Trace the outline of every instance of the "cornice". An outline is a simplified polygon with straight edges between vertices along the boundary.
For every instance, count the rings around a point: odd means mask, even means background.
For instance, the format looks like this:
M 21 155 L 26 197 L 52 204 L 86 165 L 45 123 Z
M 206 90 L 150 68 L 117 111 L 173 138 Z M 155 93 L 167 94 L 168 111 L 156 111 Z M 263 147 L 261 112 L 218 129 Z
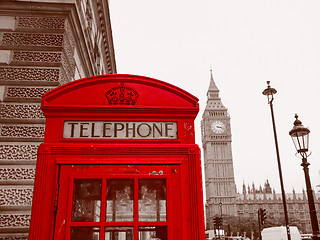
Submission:
M 48 16 L 48 14 L 55 14 L 55 16 L 66 16 L 71 10 L 74 6 L 74 4 L 68 3 L 50 3 L 38 2 L 6 1 L 1 1 L 0 8 L 0 13 L 4 15 L 10 16 L 14 15 L 15 16 L 24 16 L 28 15 L 28 16 L 36 14 L 39 16 L 43 15 L 44 16 Z
M 129 118 L 135 116 L 141 116 L 141 114 L 145 115 L 156 116 L 162 116 L 168 118 L 172 118 L 173 113 L 175 117 L 178 116 L 186 118 L 196 117 L 198 110 L 194 108 L 169 108 L 165 106 L 161 108 L 157 107 L 152 107 L 148 108 L 144 107 L 139 108 L 121 107 L 123 108 L 115 107 L 95 107 L 93 106 L 89 108 L 87 107 L 75 107 L 73 106 L 69 107 L 65 106 L 61 106 L 61 108 L 57 107 L 45 107 L 41 108 L 45 111 L 45 117 L 83 117 L 84 115 L 87 117 L 105 117 L 107 113 L 109 117 L 112 116 L 112 117 L 119 116 L 119 113 L 123 117 L 127 116 Z
M 98 10 L 98 14 L 100 18 L 102 33 L 105 50 L 107 54 L 106 59 L 107 57 L 108 66 L 107 66 L 109 73 L 113 74 L 117 73 L 116 66 L 114 49 L 112 33 L 112 30 L 110 18 L 110 14 L 108 0 L 98 0 L 97 2 Z
M 97 155 L 108 156 L 112 155 L 116 156 L 131 155 L 129 156 L 140 155 L 181 155 L 196 154 L 200 155 L 200 150 L 197 144 L 145 144 L 142 146 L 139 144 L 91 144 L 75 145 L 71 145 L 48 144 L 44 143 L 39 146 L 38 154 L 63 155 Z

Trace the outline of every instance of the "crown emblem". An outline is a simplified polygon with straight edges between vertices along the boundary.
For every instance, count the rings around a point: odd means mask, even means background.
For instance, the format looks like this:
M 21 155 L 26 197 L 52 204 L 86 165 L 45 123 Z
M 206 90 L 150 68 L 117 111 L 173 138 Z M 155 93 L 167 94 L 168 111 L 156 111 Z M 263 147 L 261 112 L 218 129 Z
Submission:
M 112 88 L 106 92 L 105 97 L 106 95 L 109 104 L 112 105 L 135 105 L 135 101 L 136 102 L 139 95 L 138 94 L 134 89 L 128 87 L 124 87 L 124 85 L 125 84 L 121 83 L 121 86 Z

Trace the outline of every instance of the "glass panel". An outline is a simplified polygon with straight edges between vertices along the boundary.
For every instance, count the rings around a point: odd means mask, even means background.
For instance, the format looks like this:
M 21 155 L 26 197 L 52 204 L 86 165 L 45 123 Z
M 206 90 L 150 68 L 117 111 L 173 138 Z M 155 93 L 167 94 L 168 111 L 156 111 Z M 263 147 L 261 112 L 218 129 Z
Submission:
M 97 227 L 71 227 L 70 234 L 70 240 L 99 240 L 99 228 Z
M 73 198 L 72 215 L 72 222 L 99 222 L 100 220 L 101 193 L 101 180 L 95 179 L 75 179 L 74 182 Z
M 133 221 L 133 203 L 134 193 L 133 195 L 134 189 L 134 180 L 113 179 L 115 180 L 107 180 L 107 208 L 106 212 L 107 216 L 107 222 L 116 221 Z
M 133 227 L 106 227 L 105 230 L 105 240 L 133 240 Z
M 139 180 L 139 221 L 166 221 L 166 179 L 146 179 L 144 180 Z
M 167 240 L 167 227 L 165 226 L 159 226 L 155 227 L 139 227 L 139 240 Z

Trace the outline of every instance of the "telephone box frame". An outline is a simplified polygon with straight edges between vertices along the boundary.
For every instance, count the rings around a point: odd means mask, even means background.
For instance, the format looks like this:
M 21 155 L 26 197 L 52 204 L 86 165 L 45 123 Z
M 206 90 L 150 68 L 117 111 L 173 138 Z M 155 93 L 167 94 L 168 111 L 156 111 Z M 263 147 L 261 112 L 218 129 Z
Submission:
M 205 239 L 202 183 L 200 148 L 195 144 L 194 129 L 194 120 L 199 110 L 198 99 L 182 89 L 162 81 L 146 77 L 122 74 L 111 74 L 85 78 L 71 82 L 54 89 L 43 95 L 41 107 L 46 118 L 46 126 L 44 143 L 39 146 L 35 181 L 29 237 L 30 240 L 44 239 L 53 239 L 55 228 L 55 220 L 59 196 L 59 170 L 62 165 L 110 165 L 114 164 L 151 166 L 156 165 L 173 165 L 179 167 L 180 175 L 179 183 L 180 189 L 179 208 L 181 229 L 179 235 L 181 240 L 200 240 Z M 177 129 L 175 138 L 173 133 L 171 138 L 125 138 L 101 138 L 97 139 L 88 137 L 68 138 L 63 137 L 65 121 L 81 121 L 138 122 L 175 122 Z M 122 95 L 115 99 L 108 99 L 108 93 L 110 89 L 116 93 L 124 93 L 132 97 L 127 99 Z M 88 130 L 82 127 L 82 136 L 89 136 Z M 175 209 L 168 209 L 169 212 Z

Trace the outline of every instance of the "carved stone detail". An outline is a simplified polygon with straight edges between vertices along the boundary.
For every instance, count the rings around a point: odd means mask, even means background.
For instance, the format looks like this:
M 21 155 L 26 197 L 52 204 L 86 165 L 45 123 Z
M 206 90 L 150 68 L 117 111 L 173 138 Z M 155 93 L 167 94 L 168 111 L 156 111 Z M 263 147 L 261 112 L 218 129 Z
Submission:
M 69 38 L 70 44 L 71 46 L 75 46 L 75 42 L 73 33 L 72 32 L 71 27 L 68 20 L 66 20 L 65 25 L 65 34 L 67 38 L 68 40 Z
M 58 82 L 59 80 L 59 69 L 47 68 L 20 68 L 16 67 L 16 68 L 12 67 L 8 68 L 2 67 L 0 69 L 0 82 L 1 80 L 12 81 L 39 81 L 44 82 L 42 81 L 51 82 Z
M 23 45 L 27 46 L 48 47 L 62 47 L 63 43 L 63 35 L 61 34 L 51 34 L 29 33 L 3 33 L 2 44 L 0 45 L 13 46 L 19 46 Z
M 0 206 L 31 206 L 32 204 L 33 188 L 2 188 L 4 189 L 0 189 Z
M 51 63 L 61 63 L 62 53 L 58 52 L 42 52 L 24 51 L 14 51 L 13 56 L 13 61 L 22 62 L 32 62 Z
M 62 85 L 69 82 L 70 80 L 66 77 L 65 73 L 61 73 L 59 83 Z
M 30 223 L 31 215 L 23 214 L 0 214 L 0 228 L 12 228 L 25 227 L 29 227 Z
M 63 55 L 61 61 L 63 67 L 65 71 L 69 76 L 69 79 L 72 79 L 74 77 L 75 71 L 75 62 L 73 58 L 71 59 L 66 60 L 68 59 L 64 56 L 66 55 Z
M 37 159 L 37 152 L 39 145 L 39 144 L 18 145 L 17 144 L 13 145 L 8 145 L 2 144 L 4 145 L 0 145 L 0 160 L 14 160 L 19 161 L 23 160 L 32 161 L 36 161 Z
M 48 88 L 30 87 L 8 87 L 7 93 L 6 94 L 6 98 L 37 98 L 41 99 L 41 96 L 52 89 L 53 88 Z
M 65 20 L 64 18 L 60 18 L 32 17 L 19 17 L 18 20 L 18 24 L 17 28 L 23 28 L 42 29 L 58 29 L 63 30 L 64 28 Z
M 74 51 L 73 50 L 69 44 L 64 44 L 65 46 L 64 45 L 65 55 L 66 57 L 70 63 L 71 67 L 72 66 L 74 72 L 75 66 L 75 60 L 73 54 Z
M 35 168 L 0 168 L 0 181 L 13 181 L 30 180 L 34 180 L 35 174 Z
M 71 40 L 70 42 L 70 38 L 69 40 L 66 34 L 64 37 L 65 38 L 63 42 L 63 48 L 67 58 L 68 58 L 69 61 L 74 61 L 74 52 L 75 44 L 72 45 Z
M 19 234 L 19 236 L 15 233 L 11 235 L 2 236 L 0 234 L 0 240 L 28 240 L 28 234 Z
M 107 68 L 108 73 L 113 73 L 112 68 L 109 53 L 110 50 L 109 43 L 108 35 L 103 29 L 102 33 L 104 45 L 106 53 L 107 66 L 108 70 Z M 103 5 L 101 0 L 98 0 L 97 3 L 99 18 L 101 26 L 107 26 L 107 24 L 104 17 L 103 9 Z
M 38 138 L 43 138 L 45 129 L 44 126 L 26 126 L 28 125 L 21 126 L 3 125 L 1 126 L 0 127 L 0 137 L 13 138 Z
M 5 119 L 43 119 L 45 118 L 41 109 L 39 105 L 26 105 L 14 104 L 6 105 L 0 104 L 0 118 Z

